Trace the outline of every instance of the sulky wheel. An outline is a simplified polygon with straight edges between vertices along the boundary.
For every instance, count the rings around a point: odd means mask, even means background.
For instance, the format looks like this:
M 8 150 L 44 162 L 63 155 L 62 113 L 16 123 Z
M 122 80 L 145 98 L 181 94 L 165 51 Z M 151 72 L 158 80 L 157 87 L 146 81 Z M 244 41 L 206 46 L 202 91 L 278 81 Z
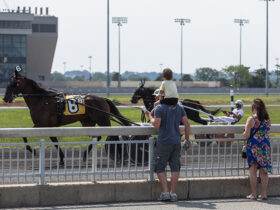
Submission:
M 128 155 L 130 150 L 131 159 L 130 157 L 132 163 L 139 165 L 145 164 L 143 165 L 148 165 L 149 157 L 149 146 L 148 142 L 143 145 L 143 143 L 135 143 L 127 144 L 127 149 Z M 141 135 L 137 136 L 131 136 L 129 140 L 133 141 L 140 140 L 149 140 L 149 136 Z
M 109 153 L 110 158 L 114 161 L 116 158 L 117 162 L 119 162 L 127 160 L 128 155 L 127 150 L 126 144 L 110 144 L 110 147 L 109 144 L 105 144 L 105 150 L 107 154 Z M 120 141 L 119 136 L 108 136 L 106 139 L 106 141 Z M 128 140 L 128 137 L 124 136 L 122 136 L 122 140 Z

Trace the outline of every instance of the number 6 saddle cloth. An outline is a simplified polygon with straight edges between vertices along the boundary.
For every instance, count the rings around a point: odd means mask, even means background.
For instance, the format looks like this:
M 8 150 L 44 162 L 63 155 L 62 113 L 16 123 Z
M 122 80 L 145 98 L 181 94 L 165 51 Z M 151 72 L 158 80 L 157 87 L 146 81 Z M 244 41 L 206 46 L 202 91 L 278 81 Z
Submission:
M 84 97 L 86 96 L 76 95 L 66 95 L 65 98 L 65 111 L 62 113 L 65 115 L 78 115 L 85 114 L 85 106 L 80 104 L 84 104 Z

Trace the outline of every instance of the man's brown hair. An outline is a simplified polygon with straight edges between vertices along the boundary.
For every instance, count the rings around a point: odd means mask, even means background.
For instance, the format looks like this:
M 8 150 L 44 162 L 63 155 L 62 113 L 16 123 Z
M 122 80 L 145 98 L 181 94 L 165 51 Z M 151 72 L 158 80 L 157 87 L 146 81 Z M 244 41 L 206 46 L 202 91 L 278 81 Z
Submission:
M 162 77 L 165 77 L 167 81 L 168 80 L 172 80 L 173 76 L 172 70 L 169 68 L 165 68 L 162 73 Z

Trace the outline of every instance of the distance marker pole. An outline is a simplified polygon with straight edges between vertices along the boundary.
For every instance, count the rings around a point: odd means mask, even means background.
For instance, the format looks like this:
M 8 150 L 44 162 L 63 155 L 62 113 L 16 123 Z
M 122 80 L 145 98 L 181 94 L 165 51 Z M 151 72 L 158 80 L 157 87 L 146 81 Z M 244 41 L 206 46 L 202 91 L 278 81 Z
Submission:
M 231 111 L 233 111 L 234 107 L 234 90 L 232 89 L 230 89 L 230 93 L 231 105 Z

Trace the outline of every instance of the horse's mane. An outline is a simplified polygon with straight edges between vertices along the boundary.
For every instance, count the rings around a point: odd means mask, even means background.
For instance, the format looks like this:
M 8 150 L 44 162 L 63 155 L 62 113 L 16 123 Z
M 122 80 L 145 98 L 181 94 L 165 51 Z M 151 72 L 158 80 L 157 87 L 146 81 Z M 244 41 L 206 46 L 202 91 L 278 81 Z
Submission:
M 144 87 L 144 89 L 148 92 L 150 92 L 148 93 L 152 95 L 154 92 L 156 88 L 152 87 L 146 87 L 148 88 Z
M 23 77 L 26 81 L 31 87 L 33 92 L 39 94 L 41 93 L 46 94 L 52 94 L 56 93 L 56 92 L 52 90 L 48 90 L 41 86 L 43 85 L 39 84 L 35 81 L 26 77 Z

